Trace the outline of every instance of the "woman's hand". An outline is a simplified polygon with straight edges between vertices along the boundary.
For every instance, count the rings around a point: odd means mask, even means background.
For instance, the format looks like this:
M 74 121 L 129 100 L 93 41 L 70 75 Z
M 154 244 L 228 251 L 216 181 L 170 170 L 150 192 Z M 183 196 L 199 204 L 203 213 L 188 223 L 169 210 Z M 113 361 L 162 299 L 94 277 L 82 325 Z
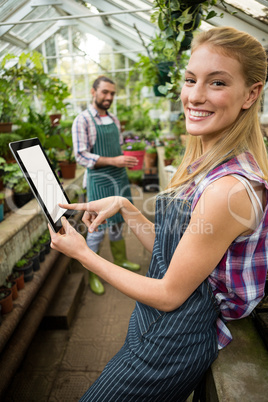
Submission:
M 79 260 L 79 257 L 84 253 L 89 250 L 89 249 L 83 236 L 76 231 L 70 224 L 64 216 L 61 220 L 63 228 L 57 233 L 54 232 L 48 224 L 48 227 L 50 232 L 51 240 L 51 248 L 63 253 L 69 257 L 74 258 Z
M 124 198 L 119 196 L 112 196 L 114 197 L 109 197 L 87 203 L 62 204 L 59 204 L 61 208 L 69 209 L 74 210 L 80 210 L 85 211 L 82 220 L 87 227 L 89 232 L 92 232 L 96 230 L 100 224 L 105 223 L 107 219 L 115 215 L 116 213 L 121 211 L 124 206 Z

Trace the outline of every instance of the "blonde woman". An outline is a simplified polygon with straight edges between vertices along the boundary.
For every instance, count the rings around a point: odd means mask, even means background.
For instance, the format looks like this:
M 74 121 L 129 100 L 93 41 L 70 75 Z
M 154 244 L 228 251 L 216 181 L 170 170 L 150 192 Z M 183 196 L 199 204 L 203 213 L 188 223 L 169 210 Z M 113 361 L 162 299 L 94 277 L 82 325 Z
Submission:
M 185 82 L 181 92 L 181 98 L 184 108 L 187 130 L 191 137 L 183 160 L 168 189 L 159 195 L 156 202 L 156 214 L 155 225 L 149 222 L 129 201 L 121 197 L 108 198 L 86 204 L 73 204 L 70 209 L 85 210 L 84 219 L 90 233 L 112 215 L 119 212 L 147 250 L 152 251 L 152 260 L 146 277 L 125 270 L 105 260 L 87 248 L 84 238 L 73 229 L 66 220 L 62 222 L 66 234 L 51 233 L 52 247 L 80 261 L 85 268 L 95 273 L 125 294 L 137 301 L 135 309 L 130 319 L 128 334 L 124 346 L 107 365 L 99 378 L 82 397 L 80 401 L 136 401 L 177 401 L 184 401 L 196 387 L 206 370 L 217 357 L 218 350 L 228 345 L 232 338 L 226 322 L 248 316 L 263 296 L 267 267 L 268 215 L 267 211 L 268 173 L 267 157 L 258 120 L 260 98 L 266 77 L 267 67 L 265 52 L 260 43 L 249 35 L 224 26 L 201 33 L 193 40 L 191 57 L 185 75 Z

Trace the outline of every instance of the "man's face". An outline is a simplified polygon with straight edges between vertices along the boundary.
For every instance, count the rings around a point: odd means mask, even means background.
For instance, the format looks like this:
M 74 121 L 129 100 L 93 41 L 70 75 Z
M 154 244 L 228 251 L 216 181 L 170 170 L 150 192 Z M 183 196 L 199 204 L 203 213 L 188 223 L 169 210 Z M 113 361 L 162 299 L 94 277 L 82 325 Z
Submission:
M 92 91 L 93 99 L 93 104 L 97 109 L 105 111 L 109 109 L 113 101 L 113 100 L 115 93 L 115 85 L 108 82 L 102 81 L 100 83 L 96 91 L 93 87 Z

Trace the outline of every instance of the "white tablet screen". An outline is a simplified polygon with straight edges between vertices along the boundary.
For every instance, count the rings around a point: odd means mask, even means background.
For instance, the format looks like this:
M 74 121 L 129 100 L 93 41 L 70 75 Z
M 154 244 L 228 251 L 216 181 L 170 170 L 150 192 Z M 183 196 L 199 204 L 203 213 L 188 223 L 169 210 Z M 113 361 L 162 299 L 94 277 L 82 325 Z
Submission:
M 59 207 L 58 203 L 68 204 L 68 201 L 65 196 L 51 169 L 47 160 L 40 146 L 39 145 L 35 145 L 28 148 L 22 149 L 17 151 L 20 158 L 28 172 L 29 176 L 34 184 L 54 223 L 56 223 L 66 211 L 66 210 Z

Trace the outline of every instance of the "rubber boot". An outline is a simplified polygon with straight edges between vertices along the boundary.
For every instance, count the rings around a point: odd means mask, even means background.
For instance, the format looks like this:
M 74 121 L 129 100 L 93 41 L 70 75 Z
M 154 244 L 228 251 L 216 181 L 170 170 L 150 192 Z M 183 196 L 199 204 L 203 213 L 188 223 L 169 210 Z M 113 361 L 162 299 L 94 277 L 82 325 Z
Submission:
M 105 291 L 104 287 L 102 283 L 97 275 L 89 271 L 88 283 L 89 283 L 90 288 L 94 294 L 101 295 L 105 293 Z
M 140 265 L 135 263 L 133 263 L 127 260 L 126 253 L 126 251 L 125 240 L 123 239 L 116 241 L 110 241 L 110 243 L 111 249 L 115 264 L 127 269 L 131 271 L 136 271 L 140 270 Z

